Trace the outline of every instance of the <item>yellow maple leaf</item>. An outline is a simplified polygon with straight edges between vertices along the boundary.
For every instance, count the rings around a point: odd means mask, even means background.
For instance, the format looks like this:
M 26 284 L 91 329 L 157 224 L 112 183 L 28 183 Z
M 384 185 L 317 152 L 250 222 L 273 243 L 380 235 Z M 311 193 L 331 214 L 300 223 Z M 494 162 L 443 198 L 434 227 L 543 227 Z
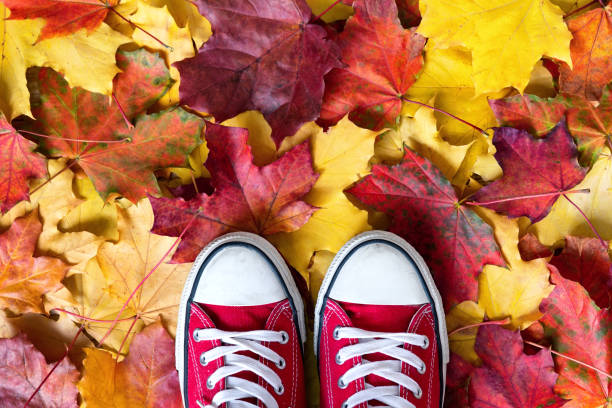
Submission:
M 320 131 L 311 137 L 311 148 L 315 170 L 320 177 L 304 200 L 310 204 L 320 208 L 313 215 L 305 225 L 295 232 L 276 234 L 269 238 L 290 263 L 294 267 L 308 280 L 307 269 L 314 252 L 324 250 L 336 253 L 346 241 L 358 233 L 371 229 L 368 223 L 368 213 L 354 206 L 348 199 L 342 190 L 369 173 L 369 162 L 374 152 L 374 142 L 378 133 L 357 127 L 346 117 L 327 132 Z
M 353 14 L 353 8 L 335 0 L 306 0 L 312 11 L 313 15 L 317 16 L 325 12 L 325 13 L 320 19 L 327 23 L 340 20 L 345 20 Z
M 51 38 L 37 43 L 36 39 L 45 23 L 43 19 L 29 20 L 5 20 L 9 15 L 9 10 L 0 3 L 0 46 L 2 50 L 0 65 L 0 108 L 10 120 L 22 114 L 32 116 L 29 103 L 29 94 L 26 81 L 26 69 L 31 66 L 48 66 L 62 72 L 72 87 L 79 86 L 90 91 L 108 94 L 112 93 L 112 80 L 119 71 L 115 64 L 115 54 L 118 47 L 130 41 L 130 39 L 113 30 L 104 23 L 90 33 L 84 29 L 68 36 Z
M 456 329 L 475 324 L 481 323 L 484 319 L 485 311 L 480 305 L 472 301 L 464 301 L 453 307 L 446 315 L 447 328 L 449 335 Z M 449 345 L 452 351 L 460 356 L 465 360 L 474 364 L 480 360 L 474 349 L 478 327 L 461 330 L 449 336 Z
M 536 259 L 527 262 L 523 261 L 518 250 L 519 227 L 518 221 L 496 213 L 487 209 L 479 208 L 476 212 L 493 227 L 495 236 L 507 264 L 507 268 L 493 265 L 486 265 L 479 277 L 479 288 L 478 303 L 484 310 L 488 318 L 492 320 L 501 320 L 507 317 L 511 319 L 510 326 L 515 329 L 524 329 L 541 317 L 539 306 L 542 300 L 550 294 L 555 287 L 549 283 L 549 273 L 546 261 L 542 259 Z
M 533 67 L 542 56 L 548 56 L 571 64 L 569 44 L 572 37 L 563 20 L 563 11 L 548 0 L 519 0 L 511 2 L 504 0 L 491 0 L 485 3 L 474 0 L 421 0 L 420 8 L 423 19 L 417 31 L 423 35 L 434 40 L 437 48 L 446 48 L 457 46 L 463 46 L 471 50 L 473 62 L 473 78 L 477 94 L 497 91 L 511 85 L 521 92 L 527 84 Z
M 166 7 L 178 26 L 182 28 L 186 26 L 189 30 L 196 46 L 196 48 L 200 48 L 204 42 L 208 40 L 212 34 L 211 26 L 208 20 L 200 14 L 197 7 L 193 2 L 184 0 L 142 0 L 146 3 L 156 7 Z
M 118 223 L 119 239 L 117 243 L 107 242 L 101 245 L 96 255 L 85 264 L 73 268 L 72 275 L 65 284 L 70 291 L 49 296 L 49 308 L 71 309 L 76 314 L 101 321 L 87 321 L 83 322 L 88 333 L 98 340 L 102 340 L 115 318 L 122 319 L 104 342 L 105 345 L 116 350 L 120 347 L 131 325 L 135 325 L 132 334 L 136 332 L 145 324 L 151 323 L 161 316 L 172 332 L 176 325 L 179 301 L 183 285 L 191 264 L 168 264 L 176 247 L 176 238 L 157 235 L 149 232 L 153 224 L 153 213 L 148 199 L 143 199 L 136 205 L 118 209 L 119 218 Z M 139 289 L 138 286 L 159 262 L 157 268 Z M 119 313 L 135 289 L 135 293 L 120 316 Z M 131 339 L 131 336 L 125 341 L 124 352 Z M 73 317 L 76 322 L 81 320 L 77 317 Z M 167 252 L 166 258 L 162 259 Z
M 612 219 L 611 215 L 612 203 L 612 158 L 608 149 L 598 158 L 598 159 L 581 183 L 575 186 L 574 189 L 591 189 L 589 194 L 572 194 L 568 196 L 584 213 L 604 240 L 612 240 Z M 561 196 L 553 206 L 550 212 L 545 218 L 531 226 L 528 231 L 533 232 L 544 245 L 552 246 L 561 241 L 566 235 L 587 236 L 595 236 L 592 230 L 585 219 L 574 205 Z
M 502 98 L 509 92 L 505 91 L 477 95 L 474 87 L 472 61 L 470 52 L 460 47 L 455 47 L 444 49 L 435 47 L 434 42 L 430 40 L 425 49 L 425 61 L 424 66 L 415 84 L 411 87 L 406 95 L 407 98 L 427 103 L 435 96 L 434 106 L 452 114 L 485 130 L 498 124 L 488 103 L 488 99 Z M 452 144 L 461 145 L 469 143 L 481 133 L 455 119 L 436 111 L 435 116 L 437 120 L 441 136 Z M 414 104 L 404 103 L 404 112 L 413 113 L 419 106 Z

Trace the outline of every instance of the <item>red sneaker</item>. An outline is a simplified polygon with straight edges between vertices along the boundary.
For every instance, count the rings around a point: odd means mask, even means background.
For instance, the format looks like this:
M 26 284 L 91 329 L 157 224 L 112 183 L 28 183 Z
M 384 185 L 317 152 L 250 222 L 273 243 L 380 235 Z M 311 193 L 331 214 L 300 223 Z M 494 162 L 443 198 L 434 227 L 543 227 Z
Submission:
M 362 234 L 349 241 L 338 253 L 331 264 L 320 289 L 315 314 L 315 349 L 318 359 L 321 388 L 321 408 L 343 408 L 381 406 L 396 408 L 442 408 L 447 364 L 449 358 L 448 343 L 442 301 L 426 265 L 414 248 L 398 236 L 387 232 L 374 231 Z
M 279 253 L 264 239 L 249 233 L 232 233 L 216 239 L 199 254 L 187 279 L 181 300 L 176 337 L 176 363 L 185 407 L 194 408 L 288 408 L 305 408 L 305 395 L 302 354 L 305 337 L 305 320 L 302 300 L 291 274 Z

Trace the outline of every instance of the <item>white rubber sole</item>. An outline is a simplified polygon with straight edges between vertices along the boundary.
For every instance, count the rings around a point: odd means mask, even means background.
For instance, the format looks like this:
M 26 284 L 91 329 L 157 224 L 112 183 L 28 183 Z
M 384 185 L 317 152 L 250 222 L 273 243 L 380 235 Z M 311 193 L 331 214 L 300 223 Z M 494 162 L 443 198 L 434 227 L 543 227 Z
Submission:
M 302 349 L 306 339 L 306 330 L 304 308 L 303 302 L 300 293 L 284 260 L 276 248 L 266 240 L 258 235 L 246 232 L 237 232 L 224 235 L 212 241 L 200 252 L 195 261 L 186 280 L 179 306 L 179 310 L 175 342 L 175 366 L 178 372 L 181 390 L 184 394 L 183 386 L 184 382 L 184 341 L 186 310 L 188 299 L 192 291 L 195 280 L 204 262 L 214 250 L 223 245 L 230 243 L 243 243 L 252 245 L 262 251 L 270 260 L 279 272 L 281 278 L 295 307 L 297 316 L 302 345 Z
M 396 235 L 385 231 L 370 231 L 358 235 L 347 242 L 337 253 L 331 263 L 326 273 L 319 292 L 315 309 L 314 334 L 314 348 L 315 354 L 318 354 L 318 339 L 320 320 L 320 313 L 322 309 L 325 296 L 334 277 L 338 271 L 338 268 L 347 255 L 356 247 L 365 242 L 373 240 L 378 240 L 387 241 L 396 245 L 403 249 L 413 260 L 417 266 L 421 274 L 434 303 L 437 314 L 438 325 L 440 341 L 443 357 L 443 386 L 445 385 L 446 373 L 446 366 L 450 359 L 447 331 L 444 310 L 442 300 L 429 270 L 425 262 L 419 253 L 408 243 L 403 239 Z

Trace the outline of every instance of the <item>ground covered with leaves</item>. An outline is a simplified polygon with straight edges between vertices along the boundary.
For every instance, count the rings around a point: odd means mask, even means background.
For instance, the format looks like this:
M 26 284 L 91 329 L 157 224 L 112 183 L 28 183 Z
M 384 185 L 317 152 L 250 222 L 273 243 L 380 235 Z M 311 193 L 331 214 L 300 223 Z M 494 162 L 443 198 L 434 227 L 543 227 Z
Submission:
M 193 0 L 0 0 L 2 47 L 0 68 L 0 399 L 2 407 L 182 407 L 173 350 L 179 296 L 187 273 L 199 250 L 218 235 L 239 230 L 254 232 L 272 241 L 295 271 L 307 302 L 312 302 L 334 253 L 355 234 L 375 228 L 391 230 L 410 241 L 428 262 L 444 300 L 452 354 L 448 370 L 447 407 L 535 408 L 539 407 L 612 408 L 612 266 L 609 241 L 612 237 L 612 7 L 602 0 L 451 0 Z M 318 407 L 316 368 L 310 348 L 307 357 L 310 407 Z

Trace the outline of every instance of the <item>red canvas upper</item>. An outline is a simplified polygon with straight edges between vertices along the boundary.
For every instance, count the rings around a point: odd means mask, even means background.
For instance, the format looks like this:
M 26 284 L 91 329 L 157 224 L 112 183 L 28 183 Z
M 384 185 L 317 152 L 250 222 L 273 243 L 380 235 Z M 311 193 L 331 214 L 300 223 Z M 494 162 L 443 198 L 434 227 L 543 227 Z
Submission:
M 321 387 L 321 408 L 338 408 L 353 394 L 364 389 L 366 382 L 372 386 L 396 385 L 386 379 L 373 375 L 352 382 L 344 389 L 339 387 L 338 380 L 349 368 L 361 363 L 361 358 L 357 357 L 338 365 L 335 358 L 340 348 L 357 343 L 356 339 L 334 339 L 333 332 L 336 327 L 354 327 L 370 331 L 389 332 L 407 332 L 428 336 L 430 345 L 427 349 L 405 343 L 404 347 L 414 353 L 425 363 L 427 368 L 424 374 L 420 374 L 415 368 L 407 364 L 402 363 L 402 373 L 409 376 L 418 383 L 423 392 L 422 397 L 418 400 L 412 392 L 402 387 L 400 389 L 400 396 L 412 403 L 417 408 L 439 408 L 441 379 L 436 327 L 431 304 L 398 306 L 394 305 L 365 305 L 335 301 L 329 298 L 324 306 L 320 334 L 318 352 Z M 379 353 L 365 356 L 369 362 L 391 358 Z M 372 400 L 369 406 L 385 405 Z M 368 407 L 364 403 L 357 406 L 361 408 Z
M 190 407 L 198 408 L 197 399 L 205 404 L 210 403 L 215 394 L 225 388 L 225 382 L 221 381 L 210 391 L 206 385 L 206 379 L 217 369 L 223 365 L 223 358 L 219 358 L 202 366 L 199 361 L 200 354 L 220 345 L 220 341 L 194 341 L 193 336 L 194 329 L 215 328 L 227 331 L 241 331 L 262 330 L 285 331 L 289 336 L 289 341 L 284 344 L 276 342 L 262 344 L 279 354 L 286 362 L 286 366 L 281 369 L 272 362 L 259 357 L 261 362 L 275 371 L 282 380 L 284 391 L 281 395 L 277 395 L 271 386 L 251 372 L 242 372 L 234 375 L 258 383 L 265 388 L 275 397 L 279 407 L 306 408 L 302 355 L 300 341 L 290 301 L 286 299 L 275 303 L 253 306 L 227 306 L 191 304 L 188 326 L 188 343 L 186 371 L 186 393 Z M 253 353 L 245 352 L 243 354 L 255 357 Z M 256 404 L 255 400 L 250 402 Z

